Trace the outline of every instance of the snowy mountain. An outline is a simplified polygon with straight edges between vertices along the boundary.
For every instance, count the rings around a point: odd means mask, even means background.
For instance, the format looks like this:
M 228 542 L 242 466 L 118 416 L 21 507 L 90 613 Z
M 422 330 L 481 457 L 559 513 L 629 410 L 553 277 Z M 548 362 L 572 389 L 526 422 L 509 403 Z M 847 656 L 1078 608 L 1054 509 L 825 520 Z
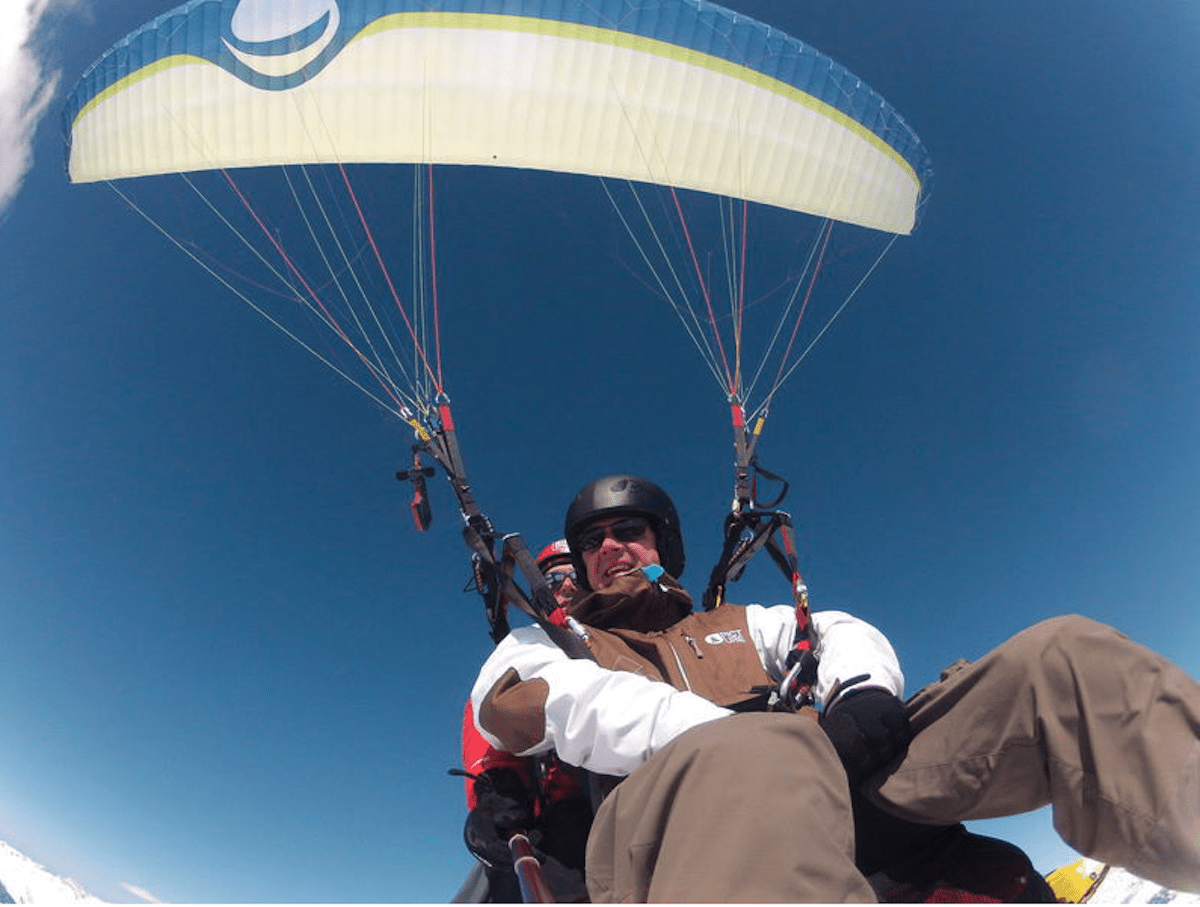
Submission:
M 63 903 L 100 904 L 107 903 L 87 892 L 74 880 L 58 876 L 4 842 L 0 841 L 0 904 L 59 904 Z M 1088 891 L 1086 902 L 1093 903 L 1200 905 L 1200 895 L 1174 891 L 1134 875 L 1126 870 L 1082 858 L 1071 866 L 1057 871 L 1077 875 L 1078 894 Z M 1060 898 L 1068 889 L 1059 890 Z
M 1074 863 L 1049 874 L 1047 878 L 1061 901 L 1113 904 L 1200 904 L 1200 895 L 1174 891 L 1139 877 L 1124 869 L 1082 857 Z
M 1091 900 L 1097 903 L 1189 904 L 1200 904 L 1200 895 L 1173 891 L 1138 877 L 1122 869 L 1114 868 L 1106 877 Z
M 57 876 L 36 862 L 5 843 L 0 841 L 0 903 L 60 903 L 75 902 L 89 904 L 105 903 L 87 892 L 75 881 Z
M 1092 903 L 1153 904 L 1168 904 L 1191 905 L 1200 904 L 1200 894 L 1183 893 L 1171 890 L 1141 878 L 1121 868 L 1111 866 L 1088 901 Z

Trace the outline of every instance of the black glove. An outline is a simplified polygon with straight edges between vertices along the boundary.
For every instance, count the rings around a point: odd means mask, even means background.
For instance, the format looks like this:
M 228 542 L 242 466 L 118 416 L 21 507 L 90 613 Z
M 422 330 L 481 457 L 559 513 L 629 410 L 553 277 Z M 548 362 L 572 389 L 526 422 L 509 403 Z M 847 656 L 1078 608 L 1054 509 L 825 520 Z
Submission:
M 841 759 L 851 786 L 855 787 L 888 764 L 895 756 L 903 751 L 913 736 L 903 702 L 891 693 L 876 687 L 856 692 L 848 693 L 835 703 L 821 718 L 820 723 Z
M 464 840 L 469 851 L 488 866 L 503 866 L 513 864 L 508 842 L 513 833 L 519 831 L 528 832 L 534 821 L 532 797 L 520 775 L 510 768 L 495 768 L 484 772 L 475 782 L 477 805 L 469 813 L 464 828 Z

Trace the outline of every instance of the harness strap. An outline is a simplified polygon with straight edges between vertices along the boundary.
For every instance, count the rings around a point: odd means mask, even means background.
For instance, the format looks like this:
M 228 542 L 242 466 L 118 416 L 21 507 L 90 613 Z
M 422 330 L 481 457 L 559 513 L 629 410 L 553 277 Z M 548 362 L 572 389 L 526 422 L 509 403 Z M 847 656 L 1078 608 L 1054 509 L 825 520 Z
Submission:
M 792 709 L 813 705 L 815 701 L 812 689 L 816 682 L 818 664 L 815 652 L 816 638 L 809 609 L 807 587 L 799 571 L 794 529 L 789 515 L 778 511 L 783 518 L 775 535 L 768 540 L 768 550 L 782 569 L 786 563 L 795 603 L 796 629 L 794 644 L 785 661 L 790 670 L 778 688 L 778 695 L 785 707 Z M 782 539 L 782 551 L 778 541 Z
M 814 703 L 812 690 L 817 678 L 816 640 L 810 617 L 807 589 L 799 570 L 795 535 L 790 514 L 777 508 L 789 490 L 789 484 L 781 477 L 759 466 L 755 454 L 766 416 L 765 412 L 748 428 L 741 401 L 735 396 L 730 399 L 735 452 L 735 499 L 725 521 L 723 550 L 712 571 L 702 601 L 706 611 L 724 604 L 727 584 L 738 580 L 755 554 L 765 548 L 790 584 L 795 608 L 796 626 L 794 645 L 787 658 L 788 672 L 771 697 L 771 708 L 797 709 Z M 764 504 L 757 501 L 759 476 L 783 485 L 772 501 Z
M 514 604 L 534 620 L 570 658 L 594 659 L 585 642 L 587 632 L 558 605 L 545 578 L 538 569 L 526 545 L 518 534 L 510 534 L 500 539 L 501 559 L 497 560 L 495 550 L 497 539 L 495 535 L 486 536 L 470 524 L 463 529 L 464 540 L 473 553 L 473 562 L 480 591 L 485 597 L 494 641 L 499 642 L 507 632 L 507 619 L 503 612 L 509 603 Z M 531 592 L 527 594 L 513 579 L 513 565 L 519 568 L 530 586 Z M 499 634 L 501 617 L 504 631 Z

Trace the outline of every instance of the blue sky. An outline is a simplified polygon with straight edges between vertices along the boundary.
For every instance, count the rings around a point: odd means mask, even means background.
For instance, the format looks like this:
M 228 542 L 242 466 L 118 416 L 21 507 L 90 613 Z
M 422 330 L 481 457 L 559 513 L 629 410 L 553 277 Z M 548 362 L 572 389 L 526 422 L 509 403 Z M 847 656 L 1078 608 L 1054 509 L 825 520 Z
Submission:
M 406 465 L 411 433 L 236 301 L 102 187 L 67 184 L 58 111 L 65 89 L 112 43 L 171 4 L 155 0 L 32 5 L 43 17 L 23 56 L 3 57 L 5 85 L 61 77 L 30 133 L 8 109 L 0 131 L 8 148 L 30 134 L 31 162 L 0 215 L 0 627 L 0 836 L 106 899 L 137 900 L 133 887 L 173 901 L 438 901 L 449 897 L 472 863 L 461 844 L 462 786 L 444 772 L 457 763 L 461 704 L 490 645 L 478 599 L 462 591 L 469 575 L 450 489 L 434 481 L 435 527 L 417 535 L 394 471 Z M 1035 620 L 1074 611 L 1106 621 L 1200 675 L 1195 591 L 1200 585 L 1200 214 L 1200 120 L 1194 115 L 1200 14 L 1191 2 L 970 4 L 743 0 L 730 5 L 812 43 L 870 83 L 911 122 L 933 155 L 936 180 L 919 233 L 900 242 L 778 398 L 761 447 L 763 465 L 786 476 L 814 607 L 843 607 L 880 626 L 896 644 L 912 691 L 956 658 L 977 656 Z M 594 183 L 545 175 L 448 173 L 437 183 L 446 375 L 477 497 L 496 523 L 537 545 L 554 537 L 574 489 L 606 471 L 635 471 L 660 481 L 680 503 L 688 546 L 687 585 L 698 595 L 719 546 L 731 461 L 726 404 L 672 315 L 649 291 Z M 1044 812 L 987 826 L 1028 848 L 1043 871 L 1070 859 Z M 733 601 L 784 600 L 788 590 L 764 565 L 731 591 Z M 372 202 L 386 209 L 388 189 L 369 180 Z

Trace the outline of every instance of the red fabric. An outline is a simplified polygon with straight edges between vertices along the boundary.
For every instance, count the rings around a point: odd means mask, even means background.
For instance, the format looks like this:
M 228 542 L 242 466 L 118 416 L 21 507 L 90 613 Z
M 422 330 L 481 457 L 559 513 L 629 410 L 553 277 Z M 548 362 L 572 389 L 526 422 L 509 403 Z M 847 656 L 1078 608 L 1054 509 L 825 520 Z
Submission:
M 467 700 L 464 710 L 462 737 L 462 758 L 464 770 L 476 776 L 492 768 L 508 768 L 518 772 L 532 795 L 539 789 L 535 773 L 537 761 L 532 757 L 519 757 L 509 752 L 497 749 L 486 741 L 475 726 L 471 702 Z M 569 799 L 583 797 L 583 791 L 574 775 L 552 757 L 540 786 L 541 797 L 534 796 L 536 814 L 540 815 L 543 806 Z M 472 778 L 466 778 L 465 783 L 465 795 L 468 809 L 473 809 L 477 802 Z
M 570 799 L 583 798 L 585 794 L 575 775 L 556 759 L 552 758 L 542 785 L 542 796 L 537 805 L 537 814 L 540 814 L 543 805 L 547 806 Z
M 530 791 L 536 790 L 532 760 L 528 758 L 520 758 L 511 753 L 493 748 L 481 735 L 475 725 L 471 701 L 467 700 L 464 710 L 462 737 L 462 758 L 464 770 L 476 776 L 492 768 L 509 768 L 518 772 L 524 780 Z M 465 778 L 466 801 L 468 809 L 473 809 L 476 804 L 473 779 Z
M 1002 903 L 999 899 L 959 889 L 949 888 L 936 888 L 926 894 L 923 903 Z
M 940 879 L 924 882 L 898 882 L 881 873 L 869 878 L 879 900 L 884 903 L 1005 903 L 1011 901 L 1001 896 L 999 891 L 984 893 L 970 890 L 960 884 L 944 879 Z

